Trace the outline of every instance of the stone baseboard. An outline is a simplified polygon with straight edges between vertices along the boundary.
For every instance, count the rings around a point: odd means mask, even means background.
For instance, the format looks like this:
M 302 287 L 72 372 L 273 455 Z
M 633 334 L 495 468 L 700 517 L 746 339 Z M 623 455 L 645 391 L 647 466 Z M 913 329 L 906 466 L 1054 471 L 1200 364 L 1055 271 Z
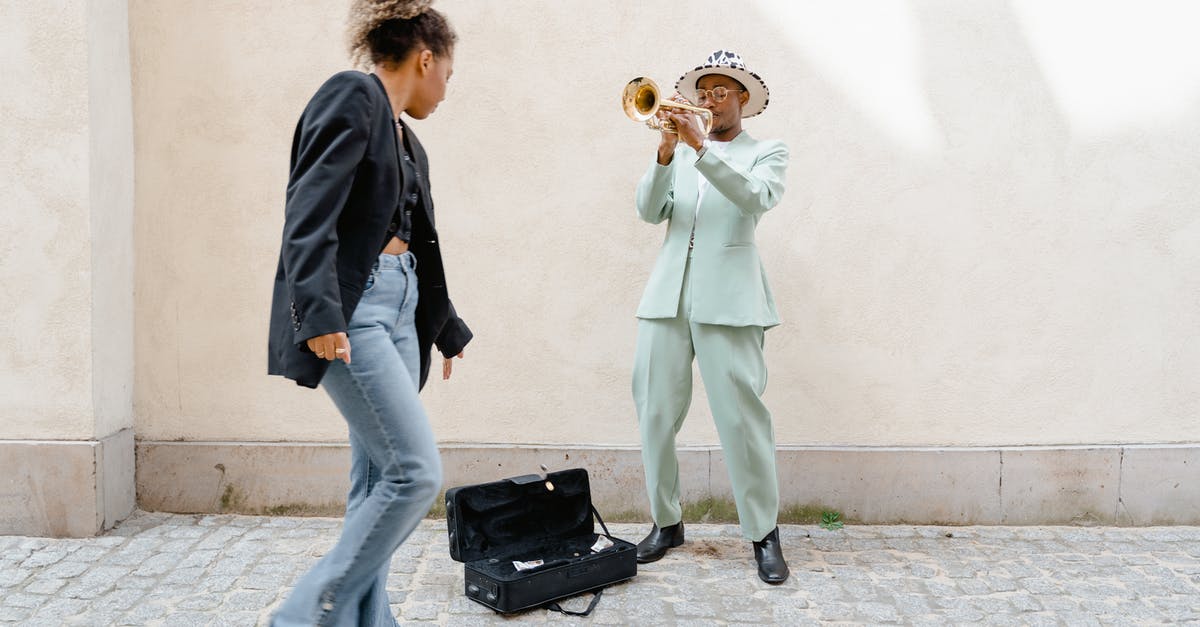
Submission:
M 87 537 L 109 529 L 132 512 L 135 506 L 134 475 L 134 439 L 132 430 L 126 429 L 105 438 L 92 441 L 40 441 L 0 440 L 0 535 L 19 535 L 65 537 Z
M 783 512 L 839 511 L 846 520 L 867 524 L 1030 525 L 1035 524 L 1200 525 L 1200 444 L 1115 446 L 961 448 L 782 447 L 777 451 Z M 178 442 L 141 441 L 137 445 L 137 491 L 139 507 L 150 511 L 341 515 L 348 483 L 349 446 L 338 444 Z M 594 500 L 601 512 L 622 520 L 648 520 L 640 453 L 636 447 L 572 447 L 497 445 L 446 445 L 442 447 L 446 487 L 538 472 L 541 464 L 553 469 L 584 466 L 590 473 Z M 731 501 L 729 479 L 719 447 L 682 448 L 679 454 L 684 501 Z

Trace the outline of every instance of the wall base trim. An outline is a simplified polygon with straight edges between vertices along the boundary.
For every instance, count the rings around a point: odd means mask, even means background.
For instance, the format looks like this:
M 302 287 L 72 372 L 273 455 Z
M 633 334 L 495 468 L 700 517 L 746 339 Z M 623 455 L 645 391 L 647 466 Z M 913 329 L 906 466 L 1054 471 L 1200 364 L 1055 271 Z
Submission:
M 133 512 L 135 505 L 134 460 L 135 454 L 133 430 L 125 429 L 99 440 L 67 441 L 27 440 L 0 440 L 0 535 L 19 535 L 65 537 L 88 537 L 108 529 Z
M 869 524 L 1030 525 L 1039 524 L 1200 525 L 1200 444 L 1166 445 L 956 448 L 918 447 L 780 447 L 777 452 L 782 512 L 792 517 L 828 510 L 839 511 L 847 521 Z M 345 444 L 234 442 L 175 442 L 141 441 L 137 443 L 137 499 L 144 510 L 193 513 L 230 512 L 268 514 L 341 515 L 348 483 L 349 449 Z M 594 501 L 606 518 L 649 521 L 639 448 L 605 447 L 443 444 L 444 487 L 538 472 L 542 463 L 552 470 L 580 466 L 589 469 Z M 733 498 L 720 447 L 684 447 L 678 454 L 685 502 L 728 502 Z

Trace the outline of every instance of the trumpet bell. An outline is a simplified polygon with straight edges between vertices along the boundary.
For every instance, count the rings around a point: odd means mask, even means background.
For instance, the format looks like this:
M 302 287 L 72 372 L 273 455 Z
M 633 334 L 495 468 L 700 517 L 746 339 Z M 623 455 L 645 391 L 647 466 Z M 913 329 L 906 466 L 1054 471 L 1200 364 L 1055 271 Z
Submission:
M 659 92 L 657 86 L 651 79 L 644 77 L 639 77 L 629 81 L 622 94 L 622 105 L 627 116 L 635 121 L 644 122 L 654 117 L 659 107 Z
M 637 77 L 627 83 L 622 93 L 622 105 L 627 117 L 637 122 L 643 122 L 653 129 L 669 133 L 677 132 L 673 122 L 659 120 L 656 114 L 662 108 L 675 109 L 691 113 L 699 119 L 705 135 L 711 132 L 712 122 L 712 112 L 705 108 L 662 98 L 660 89 L 654 81 L 646 77 Z

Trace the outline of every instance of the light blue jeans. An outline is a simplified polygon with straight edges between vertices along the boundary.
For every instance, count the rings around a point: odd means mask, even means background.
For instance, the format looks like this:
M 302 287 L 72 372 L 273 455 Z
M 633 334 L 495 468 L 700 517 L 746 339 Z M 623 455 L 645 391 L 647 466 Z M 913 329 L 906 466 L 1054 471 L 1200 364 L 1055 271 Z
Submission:
M 334 547 L 305 575 L 273 617 L 273 626 L 396 626 L 388 601 L 386 581 L 392 555 L 428 512 L 441 487 L 441 461 L 432 430 L 418 396 L 419 352 L 414 320 L 418 293 L 413 254 L 380 256 L 348 327 L 352 364 L 334 361 L 321 382 L 348 424 L 352 459 L 351 482 L 342 534 Z

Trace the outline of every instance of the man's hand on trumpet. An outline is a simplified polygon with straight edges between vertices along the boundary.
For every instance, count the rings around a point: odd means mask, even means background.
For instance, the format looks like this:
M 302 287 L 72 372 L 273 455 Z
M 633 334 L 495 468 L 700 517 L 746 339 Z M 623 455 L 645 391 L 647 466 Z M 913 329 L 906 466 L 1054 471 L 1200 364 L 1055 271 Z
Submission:
M 682 141 L 697 151 L 701 148 L 706 137 L 696 115 L 688 112 L 675 112 L 673 111 L 668 113 L 668 118 L 675 126 L 678 139 Z
M 660 165 L 667 165 L 672 161 L 674 151 L 680 139 L 697 150 L 703 145 L 704 133 L 696 116 L 697 115 L 664 107 L 659 109 L 655 114 L 658 119 L 659 127 L 665 122 L 673 123 L 676 131 L 682 128 L 688 129 L 681 132 L 662 132 L 658 151 L 658 161 Z M 689 101 L 679 93 L 672 95 L 671 101 L 691 105 Z
M 670 164 L 673 158 L 673 154 L 679 139 L 679 135 L 661 129 L 661 125 L 665 122 L 671 119 L 670 114 L 668 109 L 660 108 L 655 114 L 658 119 L 661 131 L 660 136 L 660 143 L 658 149 L 658 163 L 665 166 Z M 678 93 L 671 99 L 679 102 L 685 102 Z

